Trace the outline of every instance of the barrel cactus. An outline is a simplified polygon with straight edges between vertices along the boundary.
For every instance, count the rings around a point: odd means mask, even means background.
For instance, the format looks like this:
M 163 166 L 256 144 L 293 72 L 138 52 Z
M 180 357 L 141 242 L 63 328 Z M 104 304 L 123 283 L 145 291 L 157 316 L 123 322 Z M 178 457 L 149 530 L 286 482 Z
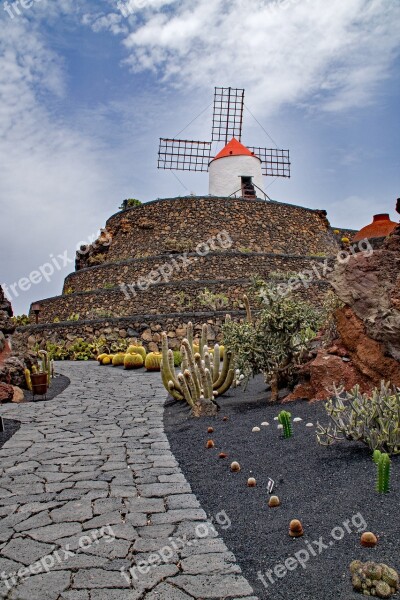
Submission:
M 128 347 L 127 352 L 130 354 L 138 354 L 142 356 L 144 360 L 146 357 L 146 350 L 143 346 L 139 345 L 133 345 Z
M 127 370 L 138 369 L 144 366 L 144 361 L 143 357 L 139 354 L 131 354 L 129 353 L 125 355 L 124 362 L 124 368 Z
M 112 360 L 112 365 L 115 367 L 124 365 L 125 354 L 119 353 L 115 355 Z
M 145 363 L 145 367 L 147 371 L 160 371 L 161 369 L 162 354 L 157 352 L 151 352 L 146 356 Z

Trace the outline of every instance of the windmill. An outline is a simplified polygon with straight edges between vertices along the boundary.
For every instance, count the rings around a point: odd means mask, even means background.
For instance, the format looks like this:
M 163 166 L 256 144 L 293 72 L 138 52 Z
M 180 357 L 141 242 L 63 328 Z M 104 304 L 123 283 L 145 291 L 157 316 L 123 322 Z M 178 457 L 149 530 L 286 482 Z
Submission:
M 242 142 L 242 136 L 245 89 L 215 87 L 211 141 L 203 141 L 161 138 L 158 155 L 158 169 L 209 172 L 209 192 L 211 196 L 228 197 L 257 198 L 260 191 L 264 198 L 269 198 L 263 190 L 263 176 L 290 178 L 290 161 L 289 150 L 271 149 L 260 147 L 245 146 Z M 212 142 L 224 142 L 225 146 L 216 156 L 212 156 Z

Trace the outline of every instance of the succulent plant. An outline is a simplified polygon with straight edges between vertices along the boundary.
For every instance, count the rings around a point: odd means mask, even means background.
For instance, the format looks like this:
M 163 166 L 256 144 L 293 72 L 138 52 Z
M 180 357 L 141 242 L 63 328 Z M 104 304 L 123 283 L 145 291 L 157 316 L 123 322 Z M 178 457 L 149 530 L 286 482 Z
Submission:
M 112 364 L 112 357 L 107 355 L 102 360 L 101 364 L 105 366 Z
M 28 390 L 31 391 L 32 391 L 33 388 L 32 387 L 31 374 L 29 369 L 25 367 L 24 371 L 26 384 Z
M 148 354 L 147 355 L 145 359 L 145 367 L 147 371 L 160 371 L 161 369 L 162 354 L 157 352 L 152 352 Z
M 107 357 L 108 355 L 106 353 L 102 353 L 97 356 L 97 362 L 98 360 L 99 364 L 102 364 L 103 359 Z
M 210 434 L 214 432 L 214 428 L 213 427 L 209 427 L 208 429 L 208 433 L 210 433 Z
M 390 489 L 391 462 L 390 456 L 386 453 L 382 453 L 378 450 L 375 450 L 373 454 L 373 460 L 377 467 L 377 477 L 376 490 L 381 493 L 388 493 Z
M 293 432 L 291 420 L 291 413 L 287 411 L 281 411 L 278 417 L 278 421 L 279 421 L 283 428 L 284 438 L 287 439 L 293 436 Z
M 125 355 L 124 362 L 124 368 L 127 370 L 138 369 L 144 366 L 144 360 L 142 355 L 140 354 L 131 354 L 129 353 Z
M 209 449 L 211 449 L 215 447 L 215 444 L 213 440 L 208 440 L 206 444 L 206 447 Z
M 181 372 L 176 375 L 173 351 L 168 349 L 168 338 L 166 333 L 162 333 L 162 361 L 161 370 L 163 383 L 170 394 L 177 400 L 186 400 L 195 416 L 206 415 L 216 415 L 217 407 L 214 401 L 215 397 L 222 395 L 229 389 L 234 380 L 233 357 L 231 352 L 225 352 L 221 369 L 220 351 L 219 344 L 215 345 L 213 355 L 211 355 L 207 345 L 208 328 L 206 324 L 202 328 L 201 338 L 197 347 L 193 344 L 193 325 L 189 322 L 187 330 L 187 338 L 183 340 L 181 348 L 182 361 Z M 194 351 L 198 348 L 198 352 Z
M 139 345 L 133 345 L 128 347 L 127 352 L 130 354 L 140 354 L 143 358 L 144 360 L 146 357 L 146 350 L 143 346 Z
M 395 594 L 399 588 L 399 576 L 396 570 L 387 565 L 377 563 L 370 561 L 363 563 L 355 559 L 350 565 L 350 573 L 354 590 L 364 595 L 390 599 Z
M 115 355 L 114 356 L 112 360 L 112 365 L 115 367 L 124 365 L 125 354 L 119 353 Z
M 335 395 L 325 405 L 326 411 L 333 423 L 324 428 L 319 422 L 316 433 L 318 442 L 322 445 L 328 446 L 337 441 L 346 439 L 364 442 L 372 451 L 377 450 L 393 455 L 400 453 L 400 391 L 382 381 L 381 387 L 374 390 L 372 396 L 361 394 L 359 386 L 346 393 L 341 389 L 335 388 Z
M 247 484 L 248 487 L 256 487 L 256 479 L 254 478 L 249 478 Z
M 292 520 L 290 523 L 289 530 L 289 534 L 291 537 L 295 537 L 295 538 L 303 536 L 304 534 L 303 526 L 299 520 Z
M 231 467 L 230 467 L 232 472 L 239 472 L 241 469 L 240 464 L 237 462 L 235 461 L 231 463 Z
M 281 504 L 280 500 L 278 496 L 271 496 L 268 503 L 268 506 L 271 508 L 279 507 Z
M 378 542 L 378 540 L 375 534 L 371 532 L 364 532 L 361 537 L 361 544 L 363 547 L 372 548 L 376 546 Z

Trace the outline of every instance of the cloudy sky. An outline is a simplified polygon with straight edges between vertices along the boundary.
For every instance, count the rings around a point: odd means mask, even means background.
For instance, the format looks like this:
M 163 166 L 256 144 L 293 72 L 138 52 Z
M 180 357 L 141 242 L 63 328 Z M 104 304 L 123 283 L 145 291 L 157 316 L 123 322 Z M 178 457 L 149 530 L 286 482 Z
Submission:
M 400 70 L 400 0 L 167 0 L 30 0 L 7 2 L 0 0 L 0 282 L 9 286 L 51 261 L 56 272 L 23 292 L 18 285 L 10 293 L 16 314 L 27 312 L 31 301 L 60 293 L 64 276 L 73 269 L 72 261 L 77 244 L 91 239 L 124 198 L 136 197 L 146 201 L 161 197 L 208 193 L 207 174 L 174 174 L 156 170 L 158 138 L 178 135 L 197 115 L 201 115 L 181 135 L 193 139 L 210 139 L 213 86 L 230 86 L 246 88 L 244 143 L 270 147 L 274 144 L 291 150 L 292 176 L 291 180 L 265 180 L 266 191 L 273 199 L 327 210 L 332 225 L 359 228 L 368 223 L 375 212 L 389 212 L 396 221 L 395 198 L 400 196 L 399 142 Z

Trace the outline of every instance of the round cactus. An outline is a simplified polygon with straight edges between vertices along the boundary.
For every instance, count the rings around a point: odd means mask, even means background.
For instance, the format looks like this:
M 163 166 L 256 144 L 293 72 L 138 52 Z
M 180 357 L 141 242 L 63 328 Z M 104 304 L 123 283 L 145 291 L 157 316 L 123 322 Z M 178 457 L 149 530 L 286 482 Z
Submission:
M 112 365 L 116 367 L 117 366 L 123 366 L 124 364 L 125 354 L 119 353 L 115 355 L 112 360 Z
M 144 361 L 143 357 L 139 354 L 129 354 L 129 353 L 125 355 L 124 362 L 124 368 L 128 370 L 137 369 L 143 367 L 144 363 Z
M 158 353 L 152 352 L 153 353 L 149 353 L 146 357 L 145 364 L 147 371 L 160 371 L 161 369 L 162 353 Z
M 102 364 L 103 359 L 107 357 L 108 355 L 105 353 L 103 353 L 97 356 L 98 363 Z
M 143 346 L 137 345 L 133 345 L 129 347 L 127 351 L 130 354 L 138 354 L 142 356 L 144 360 L 146 357 L 146 350 Z
M 110 365 L 112 363 L 112 359 L 111 357 L 107 355 L 102 360 L 101 364 L 105 366 Z

